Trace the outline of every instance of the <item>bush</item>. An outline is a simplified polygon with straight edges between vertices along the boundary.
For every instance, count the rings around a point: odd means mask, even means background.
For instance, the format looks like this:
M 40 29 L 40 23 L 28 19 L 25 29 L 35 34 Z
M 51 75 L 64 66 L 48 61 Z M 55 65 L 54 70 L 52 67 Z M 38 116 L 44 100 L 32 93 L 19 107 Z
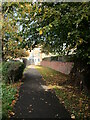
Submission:
M 25 68 L 27 64 L 27 59 L 26 58 L 22 58 Z
M 6 63 L 2 64 L 2 77 L 5 82 L 6 83 L 10 83 L 18 81 L 20 78 L 21 80 L 21 76 L 22 78 L 24 67 L 25 69 L 24 63 L 17 61 L 7 61 L 9 62 L 4 62 Z

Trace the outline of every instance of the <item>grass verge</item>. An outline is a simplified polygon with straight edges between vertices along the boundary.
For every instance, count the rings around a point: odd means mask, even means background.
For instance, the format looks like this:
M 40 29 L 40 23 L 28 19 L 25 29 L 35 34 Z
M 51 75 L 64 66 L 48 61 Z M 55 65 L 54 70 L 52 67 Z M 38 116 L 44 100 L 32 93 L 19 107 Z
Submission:
M 77 87 L 72 86 L 68 84 L 65 84 L 69 77 L 69 76 L 66 75 L 56 71 L 49 68 L 40 66 L 36 66 L 36 69 L 41 73 L 42 77 L 46 82 L 46 84 L 49 86 L 53 86 L 50 88 L 54 89 L 56 94 L 60 101 L 70 113 L 71 114 L 71 118 L 79 120 L 82 119 L 89 120 L 90 116 L 90 107 L 89 109 L 90 104 L 90 100 L 89 96 L 85 95 L 85 94 L 82 90 L 82 92 L 79 91 Z
M 19 88 L 21 84 L 21 82 L 17 82 L 19 83 L 9 84 L 11 85 L 2 84 L 2 118 L 3 120 L 6 119 L 15 114 L 12 110 L 13 110 L 13 106 L 15 105 L 17 98 L 18 100 L 19 93 L 18 95 L 19 91 Z

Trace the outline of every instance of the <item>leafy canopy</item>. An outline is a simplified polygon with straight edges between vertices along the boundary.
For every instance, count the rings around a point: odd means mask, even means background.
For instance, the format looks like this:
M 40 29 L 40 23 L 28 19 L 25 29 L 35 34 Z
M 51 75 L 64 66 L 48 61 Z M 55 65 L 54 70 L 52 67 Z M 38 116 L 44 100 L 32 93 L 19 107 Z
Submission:
M 75 54 L 75 57 L 84 60 L 88 63 L 89 63 L 90 55 L 90 49 L 89 44 L 90 46 L 90 39 L 89 41 L 90 35 L 90 2 L 86 2 L 74 3 L 71 2 L 67 3 L 35 3 L 25 2 L 27 3 L 22 2 L 18 3 L 19 2 L 15 3 L 11 2 L 13 3 L 4 3 L 3 6 L 3 11 L 5 23 L 9 24 L 2 28 L 4 28 L 4 35 L 3 39 L 5 47 L 6 49 L 6 44 L 8 47 L 8 41 L 10 44 L 10 41 L 15 42 L 15 43 L 19 50 L 19 48 L 33 49 L 37 44 L 42 45 L 42 51 L 47 53 L 49 52 L 61 55 L 67 54 L 73 50 Z

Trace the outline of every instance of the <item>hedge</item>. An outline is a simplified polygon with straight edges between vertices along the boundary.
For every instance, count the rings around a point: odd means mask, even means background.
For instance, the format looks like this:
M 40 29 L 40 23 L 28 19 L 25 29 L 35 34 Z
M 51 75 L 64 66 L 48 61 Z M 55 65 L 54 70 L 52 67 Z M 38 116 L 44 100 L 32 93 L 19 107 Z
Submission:
M 6 63 L 2 64 L 2 79 L 3 79 L 5 83 L 12 83 L 17 81 L 22 78 L 23 72 L 25 67 L 24 63 L 23 63 L 19 61 L 7 61 L 9 62 L 4 62 Z

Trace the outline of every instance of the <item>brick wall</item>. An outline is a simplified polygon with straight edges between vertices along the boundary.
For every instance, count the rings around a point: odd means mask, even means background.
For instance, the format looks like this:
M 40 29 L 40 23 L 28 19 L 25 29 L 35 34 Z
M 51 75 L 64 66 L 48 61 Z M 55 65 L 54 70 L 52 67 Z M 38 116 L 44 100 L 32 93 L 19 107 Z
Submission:
M 43 66 L 48 67 L 60 72 L 65 74 L 69 74 L 72 68 L 74 63 L 72 62 L 66 62 L 52 61 L 42 61 L 41 64 Z

